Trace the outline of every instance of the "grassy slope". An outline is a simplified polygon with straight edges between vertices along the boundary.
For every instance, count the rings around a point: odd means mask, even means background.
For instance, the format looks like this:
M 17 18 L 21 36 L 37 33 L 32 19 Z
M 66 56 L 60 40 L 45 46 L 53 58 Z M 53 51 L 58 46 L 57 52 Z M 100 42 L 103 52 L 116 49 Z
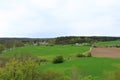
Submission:
M 40 56 L 47 57 L 49 58 L 54 57 L 58 55 L 63 55 L 65 57 L 69 57 L 74 55 L 74 56 L 79 53 L 81 53 L 81 54 L 89 50 L 90 47 L 88 46 L 78 46 L 64 45 L 65 46 L 61 45 L 57 45 L 55 46 L 28 46 L 15 49 L 10 51 L 3 54 L 3 56 L 10 56 L 14 54 L 17 54 L 18 55 L 22 53 L 30 53 L 36 56 Z
M 42 70 L 50 70 L 59 72 L 65 75 L 69 75 L 70 76 L 72 72 L 75 73 L 72 71 L 77 71 L 78 74 L 82 72 L 82 74 L 85 74 L 99 77 L 100 79 L 101 80 L 102 80 L 103 76 L 103 73 L 106 72 L 114 70 L 115 70 L 119 69 L 113 65 L 118 64 L 120 63 L 120 59 L 116 59 L 102 58 L 76 58 L 78 59 L 74 59 L 70 61 L 67 61 L 61 64 L 53 64 L 41 65 L 40 68 Z

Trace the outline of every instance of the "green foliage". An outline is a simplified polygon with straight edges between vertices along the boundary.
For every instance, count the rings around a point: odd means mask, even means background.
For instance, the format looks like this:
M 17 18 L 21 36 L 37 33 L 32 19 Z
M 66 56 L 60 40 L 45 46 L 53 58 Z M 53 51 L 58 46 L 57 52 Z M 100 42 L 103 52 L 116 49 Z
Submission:
M 120 63 L 120 59 L 116 59 L 102 58 L 93 58 L 95 57 L 88 58 L 90 57 L 81 58 L 71 57 L 71 60 L 67 61 L 64 62 L 64 63 L 57 65 L 52 64 L 48 62 L 47 64 L 42 65 L 38 66 L 38 62 L 40 62 L 40 63 L 50 59 L 54 59 L 52 58 L 58 55 L 63 55 L 63 56 L 66 60 L 69 56 L 73 56 L 77 53 L 81 54 L 89 50 L 90 47 L 88 46 L 74 46 L 66 45 L 62 46 L 60 45 L 57 45 L 53 46 L 27 46 L 19 48 L 16 49 L 1 55 L 9 56 L 13 54 L 14 53 L 16 53 L 16 55 L 20 55 L 23 52 L 22 57 L 14 57 L 16 58 L 12 57 L 14 60 L 11 60 L 9 63 L 10 65 L 11 61 L 15 62 L 16 61 L 18 62 L 14 64 L 16 65 L 20 65 L 16 67 L 17 69 L 21 66 L 22 68 L 18 70 L 17 75 L 21 76 L 22 71 L 20 70 L 24 70 L 27 71 L 25 67 L 27 64 L 30 57 L 31 61 L 29 62 L 34 62 L 36 63 L 32 63 L 37 65 L 34 71 L 35 71 L 34 76 L 37 77 L 33 80 L 44 80 L 49 79 L 54 80 L 71 80 L 70 74 L 70 70 L 74 69 L 72 68 L 77 68 L 79 72 L 83 72 L 85 75 L 86 73 L 85 77 L 77 78 L 75 79 L 82 80 L 103 80 L 103 71 L 109 72 L 108 71 L 114 70 L 118 69 L 112 64 Z M 0 68 L 0 76 L 1 80 L 4 79 L 2 80 L 8 79 L 4 76 L 12 75 L 13 73 L 14 72 L 8 70 L 14 70 L 13 67 L 7 68 L 6 67 L 6 66 Z M 27 52 L 27 51 L 32 53 L 32 55 L 27 55 L 25 57 L 24 53 Z M 93 76 L 97 76 L 101 79 L 97 79 Z M 119 76 L 118 72 L 115 72 L 114 75 L 118 74 L 117 75 Z M 31 76 L 30 74 L 26 73 L 23 75 L 25 76 L 25 74 L 26 74 Z M 11 72 L 11 74 L 9 73 L 7 73 L 7 71 Z M 38 56 L 36 57 L 32 57 L 34 56 L 33 55 Z M 41 57 L 37 59 L 37 57 L 40 56 Z M 91 76 L 86 76 L 88 75 L 93 75 Z M 75 78 L 73 77 L 72 79 L 74 80 Z M 23 79 L 19 78 L 22 80 L 25 80 Z M 116 79 L 118 78 L 114 78 L 112 79 Z M 56 75 L 57 77 L 53 76 Z M 26 64 L 24 63 L 25 61 L 26 63 Z M 46 72 L 43 71 L 46 70 Z M 28 79 L 32 79 L 30 78 L 28 78 Z M 21 65 L 22 62 L 22 67 Z M 6 74 L 1 74 L 4 73 Z M 29 73 L 31 73 L 30 71 Z M 18 78 L 17 80 L 19 80 Z M 57 73 L 58 72 L 60 73 Z M 112 74 L 113 76 L 113 73 Z M 26 79 L 27 80 L 27 78 Z
M 20 61 L 17 59 L 14 58 L 8 62 L 5 66 L 6 67 L 1 68 L 0 71 L 0 79 L 5 80 L 39 80 L 38 72 L 37 69 L 37 65 L 34 60 L 30 59 L 32 58 L 28 58 L 28 60 L 24 61 L 25 62 Z
M 47 41 L 50 43 L 48 44 L 55 44 L 55 39 L 51 39 Z
M 63 63 L 64 61 L 64 60 L 63 56 L 56 56 L 53 60 L 54 65 L 55 64 L 59 63 Z
M 21 47 L 24 46 L 24 45 L 22 41 L 18 41 L 16 40 L 14 44 L 16 48 L 17 47 Z
M 111 41 L 99 42 L 94 43 L 93 47 L 118 47 L 119 49 L 120 45 L 120 40 L 116 40 L 118 41 Z
M 6 40 L 4 44 L 6 48 L 8 48 L 9 49 L 14 47 L 14 45 L 15 41 L 13 40 Z
M 66 36 L 62 37 L 57 37 L 55 43 L 58 44 L 69 44 L 82 43 L 90 43 L 90 44 L 94 42 L 103 41 L 110 41 L 119 40 L 120 38 L 118 37 L 105 37 L 95 36 L 91 37 L 83 36 Z
M 77 54 L 76 57 L 85 57 L 85 55 L 83 54 Z
M 26 60 L 21 61 L 20 59 L 16 57 L 17 58 L 12 58 L 9 62 L 8 61 L 4 67 L 0 67 L 0 80 L 70 80 L 69 77 L 64 76 L 56 72 L 52 71 L 41 71 L 37 68 L 39 67 L 37 63 L 36 64 L 36 60 L 31 57 L 27 57 Z
M 78 43 L 82 41 L 83 41 L 80 37 L 68 36 L 64 37 L 60 37 L 56 38 L 55 44 L 73 44 Z
M 18 40 L 6 40 L 2 42 L 2 46 L 3 45 L 8 49 L 10 49 L 16 47 L 20 47 L 24 46 L 24 43 L 22 41 Z
M 41 57 L 37 59 L 39 60 L 37 61 L 42 62 L 47 62 L 47 59 L 42 57 Z
M 92 57 L 91 52 L 89 50 L 87 53 L 87 57 Z
M 7 62 L 8 62 L 10 58 L 8 57 L 0 57 L 0 67 L 4 67 Z
M 89 51 L 84 54 L 80 54 L 80 53 L 75 56 L 78 57 L 91 57 L 92 56 L 90 51 Z

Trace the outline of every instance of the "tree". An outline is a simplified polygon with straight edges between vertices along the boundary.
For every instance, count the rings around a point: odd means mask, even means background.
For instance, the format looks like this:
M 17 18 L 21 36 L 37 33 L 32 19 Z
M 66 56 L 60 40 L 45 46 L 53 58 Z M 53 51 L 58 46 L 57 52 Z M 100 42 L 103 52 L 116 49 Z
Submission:
M 64 60 L 63 56 L 56 56 L 53 60 L 54 65 L 55 64 L 59 63 L 63 63 L 64 61 Z
M 16 47 L 20 47 L 24 46 L 24 43 L 20 41 L 15 41 L 14 46 Z
M 14 47 L 14 42 L 16 41 L 12 40 L 6 40 L 4 44 L 6 48 L 8 48 L 9 49 Z
M 55 40 L 57 39 L 50 39 L 48 42 L 51 44 L 55 44 Z
M 39 72 L 37 70 L 37 65 L 34 60 L 30 59 L 32 58 L 27 58 L 29 59 L 23 62 L 18 60 L 19 59 L 14 59 L 14 58 L 8 62 L 5 66 L 6 67 L 0 68 L 0 80 L 39 80 L 39 75 L 38 77 Z
M 5 49 L 4 45 L 1 45 L 0 43 L 0 53 L 2 53 Z

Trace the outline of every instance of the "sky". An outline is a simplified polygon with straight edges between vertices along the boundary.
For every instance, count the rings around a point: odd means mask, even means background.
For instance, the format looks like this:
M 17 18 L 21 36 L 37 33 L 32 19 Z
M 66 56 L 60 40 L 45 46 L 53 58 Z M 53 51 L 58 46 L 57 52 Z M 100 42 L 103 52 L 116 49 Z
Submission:
M 120 0 L 0 0 L 0 37 L 22 37 L 41 38 L 50 38 L 64 36 L 119 36 L 120 38 Z

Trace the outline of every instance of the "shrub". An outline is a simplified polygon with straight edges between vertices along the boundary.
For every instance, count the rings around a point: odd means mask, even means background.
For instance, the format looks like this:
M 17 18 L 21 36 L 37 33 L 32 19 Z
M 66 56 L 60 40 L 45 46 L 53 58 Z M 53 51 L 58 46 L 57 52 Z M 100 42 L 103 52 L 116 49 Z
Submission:
M 94 45 L 91 47 L 96 48 L 99 46 Z
M 87 55 L 87 57 L 92 57 L 91 52 L 88 52 Z
M 42 62 L 47 62 L 47 59 L 43 58 L 40 58 L 39 61 Z
M 0 57 L 0 67 L 4 67 L 7 62 L 9 61 L 10 57 Z
M 5 50 L 5 46 L 0 44 L 0 53 L 1 53 Z
M 39 80 L 39 76 L 36 75 L 40 75 L 39 74 L 37 70 L 37 65 L 34 60 L 33 60 L 30 58 L 24 62 L 22 62 L 17 59 L 14 58 L 11 60 L 7 63 L 6 63 L 5 67 L 1 68 L 0 69 L 0 79 L 3 80 Z
M 63 56 L 56 56 L 53 60 L 53 62 L 54 64 L 59 63 L 63 63 L 64 61 L 64 60 Z
M 30 58 L 32 57 L 28 57 L 23 61 L 22 62 L 19 58 L 15 57 L 17 58 L 13 58 L 8 61 L 4 66 L 5 67 L 0 67 L 0 80 L 70 80 L 69 77 L 67 77 L 63 75 L 53 71 L 42 71 L 38 70 L 38 66 L 39 67 L 35 60 L 36 59 Z
M 42 63 L 44 63 L 48 61 L 46 58 L 38 57 L 37 56 L 36 61 L 39 65 Z
M 85 55 L 81 54 L 77 54 L 76 57 L 85 57 Z
M 120 48 L 120 45 L 116 45 L 115 47 Z

